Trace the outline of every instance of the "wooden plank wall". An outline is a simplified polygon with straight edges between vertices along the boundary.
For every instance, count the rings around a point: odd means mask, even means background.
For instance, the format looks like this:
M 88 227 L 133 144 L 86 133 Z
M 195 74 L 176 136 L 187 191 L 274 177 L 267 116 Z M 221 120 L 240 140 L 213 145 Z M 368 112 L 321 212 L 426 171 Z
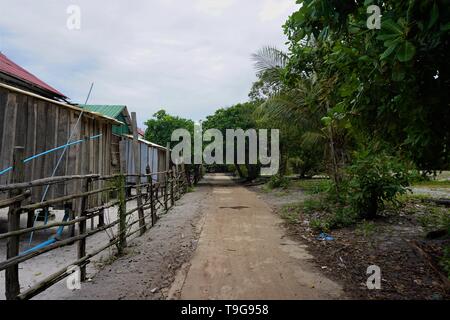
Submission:
M 165 167 L 165 150 L 161 150 L 145 143 L 140 141 L 140 150 L 141 172 L 143 174 L 145 174 L 147 165 L 150 165 L 151 172 L 162 172 L 168 170 Z M 131 174 L 135 174 L 135 169 L 133 147 L 133 140 L 126 137 L 122 137 L 123 151 L 120 155 L 122 164 L 123 162 L 126 166 L 126 173 Z M 155 182 L 157 180 L 161 181 L 161 176 L 157 177 L 154 177 Z M 129 176 L 128 181 L 133 183 L 134 179 Z
M 12 165 L 13 146 L 25 146 L 25 158 L 65 144 L 66 143 L 79 116 L 79 111 L 66 108 L 56 104 L 20 93 L 15 92 L 4 88 L 0 88 L 0 171 Z M 103 134 L 102 138 L 83 143 L 68 148 L 55 176 L 97 173 L 103 175 L 111 175 L 111 161 L 112 129 L 111 124 L 106 121 L 91 118 L 88 114 L 84 114 L 80 123 L 73 136 L 72 141 L 99 134 Z M 44 156 L 25 164 L 25 180 L 29 181 L 51 176 L 60 155 L 61 150 Z M 80 181 L 64 184 L 59 184 L 50 188 L 47 199 L 53 198 L 75 192 L 80 189 Z M 33 188 L 31 201 L 39 201 L 43 193 L 43 188 Z M 11 178 L 11 173 L 0 176 L 0 184 L 7 184 Z M 103 200 L 100 194 L 96 199 L 91 199 L 93 204 Z M 98 183 L 93 187 L 99 187 Z

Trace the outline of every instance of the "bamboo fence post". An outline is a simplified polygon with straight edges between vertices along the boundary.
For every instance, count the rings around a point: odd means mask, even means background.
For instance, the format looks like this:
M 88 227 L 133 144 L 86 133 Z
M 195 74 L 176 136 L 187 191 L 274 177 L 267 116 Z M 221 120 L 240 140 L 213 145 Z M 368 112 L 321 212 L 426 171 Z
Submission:
M 105 209 L 101 209 L 100 212 L 99 216 L 98 214 L 99 220 L 99 222 L 97 227 L 103 227 L 105 224 L 104 217 L 105 213 Z
M 79 240 L 77 246 L 77 255 L 78 259 L 83 258 L 86 254 L 86 238 L 82 238 L 84 239 Z M 79 217 L 84 217 L 88 208 L 89 204 L 89 197 L 90 196 L 86 195 L 81 198 L 80 212 Z M 84 220 L 79 222 L 79 235 L 82 235 L 86 233 L 86 220 Z M 82 192 L 88 192 L 91 183 L 91 179 L 89 178 L 83 182 L 82 187 Z M 80 267 L 81 275 L 81 281 L 85 281 L 86 277 L 86 266 Z
M 20 294 L 19 271 L 19 265 L 17 264 L 7 268 L 5 271 L 5 295 L 7 300 L 16 300 L 18 295 Z M 24 166 L 23 162 L 24 156 L 24 147 L 14 146 L 13 160 L 12 183 L 19 183 L 24 181 Z M 16 231 L 20 229 L 20 214 L 17 213 L 17 209 L 20 208 L 21 202 L 16 202 L 9 207 L 8 216 L 8 232 Z M 20 236 L 13 236 L 8 238 L 7 243 L 7 260 L 19 255 Z M 9 196 L 12 197 L 18 196 L 22 193 L 21 189 L 10 190 Z
M 185 182 L 184 189 L 184 193 L 187 193 L 189 185 L 189 175 L 188 177 L 186 169 L 186 165 L 183 161 L 183 171 Z
M 140 149 L 138 136 L 137 125 L 137 117 L 135 112 L 132 112 L 131 116 L 132 116 L 133 143 L 134 158 L 136 178 L 136 188 L 137 202 L 138 212 L 140 231 L 140 235 L 143 235 L 146 231 L 145 217 L 143 207 L 141 193 L 141 188 L 140 186 L 141 182 L 141 178 L 140 176 L 141 172 Z
M 169 176 L 167 170 L 164 174 L 164 208 L 167 213 L 168 210 L 168 180 Z
M 150 204 L 151 214 L 152 226 L 155 225 L 156 221 L 155 208 L 155 194 L 154 190 L 153 179 L 151 179 L 150 184 Z
M 126 189 L 125 191 L 126 177 L 124 176 L 120 176 L 116 178 L 116 186 L 118 189 L 118 193 L 119 207 L 118 211 L 119 219 L 119 226 L 118 230 L 119 236 L 118 249 L 119 255 L 123 253 L 124 248 L 127 246 L 126 235 L 126 228 L 127 230 L 126 221 Z
M 70 221 L 74 219 L 75 218 L 71 203 L 66 203 L 64 206 L 64 210 L 66 215 L 67 214 L 69 218 L 67 219 Z M 68 227 L 70 237 L 74 237 L 75 235 L 75 225 L 72 225 Z
M 173 178 L 173 187 L 174 189 L 173 194 L 174 202 L 176 202 L 177 198 L 177 176 L 176 167 L 174 166 L 172 166 Z
M 34 210 L 29 210 L 27 213 L 27 228 L 31 228 L 32 227 L 34 223 L 34 219 L 35 215 Z
M 146 170 L 147 180 L 147 184 L 149 184 L 150 184 L 152 180 L 151 169 L 149 165 L 147 163 Z M 145 196 L 147 202 L 150 197 L 151 187 L 150 185 L 149 185 L 147 187 L 146 198 Z
M 164 199 L 165 211 L 167 212 L 169 208 L 168 205 L 169 182 L 170 178 L 170 143 L 169 141 L 166 145 L 166 151 L 165 162 L 166 160 L 165 167 L 165 177 L 164 196 L 165 198 Z
M 174 181 L 175 177 L 174 175 L 174 171 L 172 170 L 170 174 L 171 177 L 170 182 L 170 186 L 171 200 L 170 198 L 171 202 L 171 207 L 173 207 L 175 203 L 174 192 Z

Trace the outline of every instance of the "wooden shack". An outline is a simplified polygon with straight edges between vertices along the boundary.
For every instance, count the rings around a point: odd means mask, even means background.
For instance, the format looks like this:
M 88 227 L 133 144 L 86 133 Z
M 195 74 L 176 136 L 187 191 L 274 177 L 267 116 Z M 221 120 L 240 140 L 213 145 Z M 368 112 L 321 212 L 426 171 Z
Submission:
M 107 175 L 111 173 L 111 159 L 112 125 L 122 125 L 118 120 L 101 114 L 85 110 L 68 103 L 65 96 L 10 60 L 0 53 L 0 173 L 13 164 L 13 146 L 24 146 L 26 158 L 34 156 L 75 141 L 84 140 L 67 148 L 65 154 L 56 171 L 55 176 L 87 174 L 96 174 Z M 63 149 L 60 149 L 37 158 L 25 164 L 25 180 L 29 181 L 52 176 Z M 53 185 L 49 190 L 47 199 L 71 193 L 79 187 L 75 182 L 70 184 Z M 39 201 L 43 194 L 43 188 L 33 188 L 31 201 Z M 0 184 L 6 184 L 10 181 L 11 171 L 0 175 Z M 75 126 L 81 114 L 82 114 L 77 126 Z
M 127 106 L 123 105 L 80 105 L 83 109 L 102 114 L 120 121 L 121 125 L 114 125 L 112 128 L 111 150 L 112 154 L 111 172 L 116 173 L 121 172 L 131 174 L 136 174 L 133 147 L 133 137 L 132 120 L 129 112 Z M 147 165 L 152 173 L 162 172 L 167 170 L 166 153 L 166 148 L 146 140 L 142 137 L 142 133 L 138 132 L 139 137 L 140 169 L 141 173 L 146 174 Z M 154 180 L 162 180 L 162 175 L 160 174 L 153 177 Z M 127 179 L 132 183 L 133 178 Z

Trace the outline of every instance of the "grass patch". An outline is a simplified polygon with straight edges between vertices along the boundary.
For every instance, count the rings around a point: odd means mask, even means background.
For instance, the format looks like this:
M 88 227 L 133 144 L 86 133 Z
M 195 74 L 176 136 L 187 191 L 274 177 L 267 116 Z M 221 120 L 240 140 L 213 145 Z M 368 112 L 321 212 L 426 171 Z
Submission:
M 289 223 L 291 224 L 295 224 L 299 223 L 299 218 L 300 214 L 302 211 L 302 203 L 297 203 L 299 204 L 292 204 L 284 205 L 281 210 L 280 214 L 281 218 L 285 220 Z
M 304 180 L 298 180 L 294 182 L 293 181 L 293 186 L 298 188 L 305 192 L 307 194 L 313 195 L 314 194 L 319 194 L 328 191 L 328 190 L 330 186 L 330 181 L 327 179 L 308 179 Z
M 355 231 L 356 234 L 367 238 L 368 237 L 370 237 L 376 233 L 377 229 L 377 228 L 374 222 L 363 220 L 362 222 L 358 223 L 358 224 Z
M 357 221 L 356 216 L 349 208 L 337 206 L 322 196 L 313 196 L 299 203 L 286 205 L 281 209 L 281 217 L 288 221 L 290 223 L 297 223 L 301 220 L 309 221 L 309 225 L 315 232 L 328 232 L 333 229 L 345 227 L 352 225 Z
M 450 234 L 450 216 L 448 208 L 434 207 L 428 207 L 427 210 L 428 212 L 418 218 L 418 222 L 419 222 L 426 232 L 446 229 Z
M 438 180 L 430 180 L 428 181 L 421 181 L 413 183 L 413 187 L 420 187 L 439 188 L 450 188 L 450 180 L 446 180 L 442 181 Z
M 276 176 L 272 176 L 269 181 L 265 186 L 266 187 L 270 190 L 277 189 L 287 189 L 289 186 L 291 182 L 289 178 L 285 177 L 286 176 L 274 175 Z

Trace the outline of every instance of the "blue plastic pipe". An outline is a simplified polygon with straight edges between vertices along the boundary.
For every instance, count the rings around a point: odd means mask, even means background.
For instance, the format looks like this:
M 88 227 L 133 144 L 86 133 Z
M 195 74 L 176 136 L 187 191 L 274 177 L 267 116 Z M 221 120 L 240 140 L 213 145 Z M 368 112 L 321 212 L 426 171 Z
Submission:
M 43 156 L 56 151 L 84 142 L 86 140 L 79 140 L 48 150 L 36 155 L 32 156 L 28 158 L 22 162 L 27 163 L 35 159 Z M 13 168 L 12 166 L 0 171 L 0 176 L 12 170 Z M 93 136 L 91 138 L 90 136 L 89 140 L 94 140 L 99 138 L 103 135 L 101 134 Z

